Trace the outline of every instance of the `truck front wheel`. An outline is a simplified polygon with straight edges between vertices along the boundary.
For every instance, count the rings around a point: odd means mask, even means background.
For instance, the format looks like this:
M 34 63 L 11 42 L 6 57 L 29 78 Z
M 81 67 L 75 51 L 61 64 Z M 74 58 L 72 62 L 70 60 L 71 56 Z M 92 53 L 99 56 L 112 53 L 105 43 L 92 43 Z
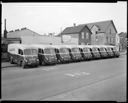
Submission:
M 26 65 L 24 61 L 22 61 L 22 68 L 26 68 Z

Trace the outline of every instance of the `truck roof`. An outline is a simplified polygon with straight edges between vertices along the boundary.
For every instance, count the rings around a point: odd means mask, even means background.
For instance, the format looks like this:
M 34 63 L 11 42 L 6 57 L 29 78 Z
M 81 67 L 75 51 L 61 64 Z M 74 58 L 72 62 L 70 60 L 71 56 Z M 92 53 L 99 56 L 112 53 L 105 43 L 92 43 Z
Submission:
M 31 46 L 38 48 L 43 48 L 41 49 L 50 48 L 54 48 L 50 45 L 46 45 L 38 44 L 34 44 Z
M 31 45 L 21 44 L 9 44 L 8 47 L 9 48 L 13 47 L 14 48 L 26 49 L 29 48 L 33 48 L 37 49 Z

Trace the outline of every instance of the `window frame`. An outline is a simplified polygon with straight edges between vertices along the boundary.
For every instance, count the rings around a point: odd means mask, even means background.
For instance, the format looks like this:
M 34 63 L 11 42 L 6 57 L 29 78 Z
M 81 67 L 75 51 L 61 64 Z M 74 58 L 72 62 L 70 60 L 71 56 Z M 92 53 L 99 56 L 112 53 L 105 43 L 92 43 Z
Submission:
M 82 32 L 81 33 L 81 38 L 84 39 L 85 38 L 84 34 L 86 33 Z
M 89 39 L 89 34 L 90 33 L 86 32 L 86 39 Z

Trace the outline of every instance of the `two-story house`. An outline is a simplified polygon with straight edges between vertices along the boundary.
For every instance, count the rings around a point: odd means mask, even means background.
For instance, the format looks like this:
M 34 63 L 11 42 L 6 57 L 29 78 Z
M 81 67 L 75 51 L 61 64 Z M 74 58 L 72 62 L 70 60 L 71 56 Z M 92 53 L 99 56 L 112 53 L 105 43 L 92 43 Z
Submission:
M 91 44 L 94 45 L 92 44 L 99 45 L 116 45 L 116 39 L 117 31 L 115 26 L 112 20 L 107 20 L 109 21 L 104 21 L 92 23 L 84 24 L 82 25 L 87 25 L 87 26 L 90 30 L 92 32 L 91 39 Z
M 82 45 L 80 44 L 86 45 L 90 45 L 91 43 L 91 34 L 92 34 L 89 28 L 85 25 L 81 25 L 77 26 L 75 24 L 74 26 L 65 28 L 61 34 L 62 38 L 64 44 L 68 43 L 72 43 Z
M 66 35 L 70 36 L 71 38 L 75 38 L 77 39 L 76 43 L 77 41 L 77 44 L 83 44 L 88 45 L 86 44 L 97 45 L 116 45 L 116 43 L 117 31 L 115 26 L 112 20 L 106 20 L 108 21 L 103 21 L 92 23 L 85 24 L 81 24 L 77 26 L 69 27 L 65 28 L 61 35 L 62 35 L 62 38 Z

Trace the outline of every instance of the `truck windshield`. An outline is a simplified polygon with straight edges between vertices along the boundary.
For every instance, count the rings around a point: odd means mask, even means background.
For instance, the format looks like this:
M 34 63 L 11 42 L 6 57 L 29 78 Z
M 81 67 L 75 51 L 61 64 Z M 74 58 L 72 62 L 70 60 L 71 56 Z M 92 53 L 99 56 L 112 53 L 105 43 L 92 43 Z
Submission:
M 24 51 L 24 55 L 37 55 L 38 51 L 35 49 L 25 49 Z
M 80 53 L 79 48 L 72 48 L 72 52 Z
M 112 52 L 111 48 L 107 48 L 108 51 L 111 52 Z
M 67 48 L 61 48 L 59 49 L 60 53 L 63 53 L 68 54 L 69 52 Z
M 55 54 L 55 50 L 52 48 L 46 48 L 45 50 L 44 48 L 44 53 L 47 54 Z
M 100 51 L 105 51 L 105 49 L 104 48 L 100 48 Z
M 116 47 L 114 47 L 113 50 L 116 51 L 117 51 Z
M 83 52 L 87 52 L 85 53 L 90 52 L 89 49 L 90 48 L 83 48 Z
M 98 52 L 97 48 L 92 48 L 93 51 Z

